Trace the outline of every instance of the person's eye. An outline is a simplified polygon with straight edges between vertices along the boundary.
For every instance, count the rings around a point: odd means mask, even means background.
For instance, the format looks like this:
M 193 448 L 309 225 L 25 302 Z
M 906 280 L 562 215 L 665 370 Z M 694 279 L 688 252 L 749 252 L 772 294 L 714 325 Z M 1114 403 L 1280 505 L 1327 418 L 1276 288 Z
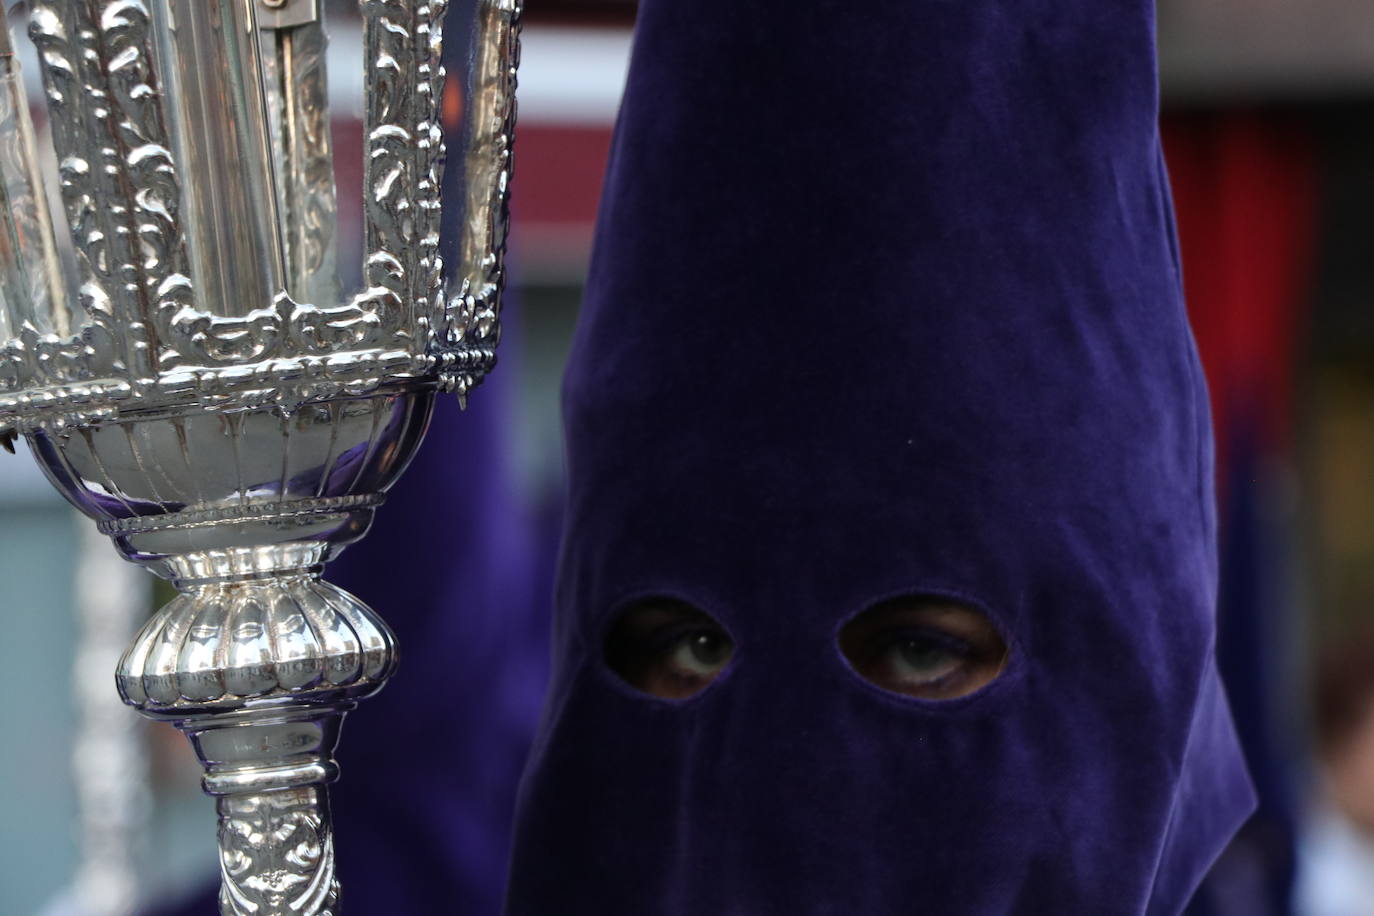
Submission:
M 734 643 L 726 631 L 710 616 L 686 603 L 667 599 L 650 599 L 635 604 L 620 615 L 609 630 L 604 646 L 604 657 L 609 668 L 628 684 L 649 694 L 668 699 L 682 699 L 697 694 L 715 680 L 728 665 L 734 654 Z
M 971 694 L 994 680 L 1005 667 L 1009 651 L 994 625 L 978 610 L 942 598 L 906 597 L 886 601 L 857 615 L 840 631 L 839 647 L 856 673 L 876 686 L 892 692 L 925 699 L 951 699 Z
M 687 677 L 713 678 L 727 664 L 733 653 L 733 647 L 728 638 L 720 630 L 712 628 L 693 631 L 681 634 L 674 643 L 667 663 L 677 674 Z
M 908 633 L 903 632 L 890 635 L 888 645 L 878 661 L 885 667 L 884 675 L 893 682 L 918 687 L 936 684 L 958 673 L 968 660 L 969 647 L 963 642 L 935 632 L 926 633 L 920 632 Z

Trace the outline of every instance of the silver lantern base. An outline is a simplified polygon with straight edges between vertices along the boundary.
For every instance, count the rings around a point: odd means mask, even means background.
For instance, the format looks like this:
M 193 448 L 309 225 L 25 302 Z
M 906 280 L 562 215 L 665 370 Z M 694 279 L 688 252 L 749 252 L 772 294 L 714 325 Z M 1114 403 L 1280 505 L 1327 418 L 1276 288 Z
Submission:
M 180 593 L 143 625 L 118 665 L 117 682 L 123 700 L 151 718 L 171 722 L 189 737 L 204 767 L 203 789 L 217 799 L 222 913 L 238 916 L 332 913 L 338 898 L 327 787 L 339 774 L 334 755 L 344 714 L 382 687 L 397 663 L 396 641 L 384 622 L 358 599 L 319 578 L 326 562 L 365 532 L 386 488 L 400 475 L 422 437 L 432 406 L 433 393 L 413 392 L 325 402 L 287 412 L 275 406 L 224 414 L 208 412 L 129 420 L 29 437 L 36 456 L 55 485 L 90 514 L 108 513 L 100 525 L 126 557 L 170 580 Z

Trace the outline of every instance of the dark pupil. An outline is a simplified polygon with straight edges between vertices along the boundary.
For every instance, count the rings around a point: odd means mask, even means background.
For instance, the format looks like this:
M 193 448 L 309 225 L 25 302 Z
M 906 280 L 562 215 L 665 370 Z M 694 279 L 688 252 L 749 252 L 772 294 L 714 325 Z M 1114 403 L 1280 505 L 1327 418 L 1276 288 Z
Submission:
M 900 651 L 904 660 L 913 667 L 919 669 L 926 669 L 936 667 L 944 661 L 950 652 L 946 647 L 932 640 L 910 639 L 901 643 Z
M 690 650 L 695 660 L 704 666 L 714 666 L 724 661 L 729 648 L 727 641 L 718 634 L 712 633 L 699 633 L 692 636 L 690 640 Z

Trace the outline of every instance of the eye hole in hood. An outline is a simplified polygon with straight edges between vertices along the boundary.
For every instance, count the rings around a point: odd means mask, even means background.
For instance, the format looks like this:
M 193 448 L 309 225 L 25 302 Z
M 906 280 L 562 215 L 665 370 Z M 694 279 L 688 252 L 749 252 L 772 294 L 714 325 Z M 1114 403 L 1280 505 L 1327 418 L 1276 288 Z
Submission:
M 608 667 L 627 684 L 647 694 L 664 699 L 681 700 L 698 694 L 708 686 L 726 669 L 734 655 L 735 643 L 726 630 L 710 615 L 683 601 L 666 598 L 649 598 L 638 601 L 620 614 L 610 628 L 603 646 L 604 658 Z
M 906 596 L 884 601 L 856 615 L 840 631 L 838 641 L 840 650 L 856 674 L 885 691 L 926 700 L 951 700 L 974 693 L 997 679 L 1007 666 L 1009 650 L 1000 632 L 982 611 L 943 597 Z

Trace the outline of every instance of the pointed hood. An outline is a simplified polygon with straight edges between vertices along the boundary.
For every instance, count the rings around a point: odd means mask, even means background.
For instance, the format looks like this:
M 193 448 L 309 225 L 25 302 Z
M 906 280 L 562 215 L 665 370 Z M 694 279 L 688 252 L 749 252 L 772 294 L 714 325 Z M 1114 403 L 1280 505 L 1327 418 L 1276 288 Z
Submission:
M 644 0 L 599 226 L 593 269 L 563 393 L 571 490 L 559 588 L 555 681 L 522 793 L 509 902 L 510 915 L 680 916 L 834 914 L 1178 913 L 1253 802 L 1213 659 L 1215 572 L 1211 445 L 1205 388 L 1186 318 L 1159 134 L 1150 0 L 876 0 Z M 899 595 L 954 602 L 983 615 L 1006 641 L 1006 663 L 991 684 L 955 700 L 896 695 L 862 678 L 837 637 L 855 616 Z M 609 668 L 604 650 L 619 614 L 646 596 L 688 604 L 717 621 L 736 647 L 724 673 L 694 697 L 668 701 L 632 688 Z

